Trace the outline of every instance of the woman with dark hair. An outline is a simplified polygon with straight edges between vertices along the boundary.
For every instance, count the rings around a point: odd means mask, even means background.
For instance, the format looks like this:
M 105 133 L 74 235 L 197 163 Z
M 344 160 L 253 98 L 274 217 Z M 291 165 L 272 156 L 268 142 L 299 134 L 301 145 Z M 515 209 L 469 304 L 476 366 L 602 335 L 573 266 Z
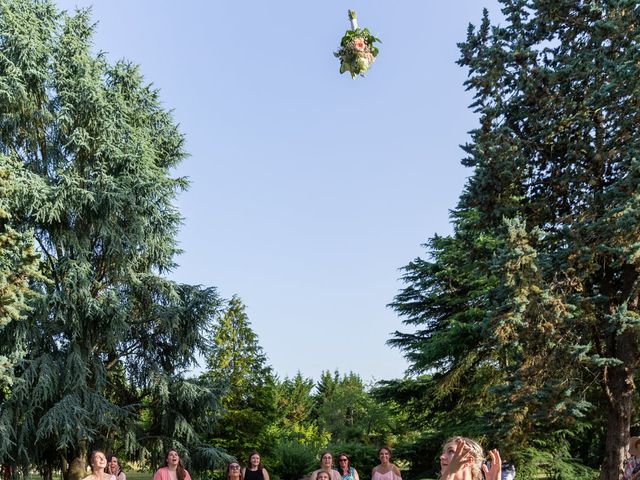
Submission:
M 372 480 L 401 480 L 401 474 L 399 469 L 397 466 L 390 462 L 391 458 L 391 449 L 385 446 L 380 448 L 378 454 L 379 454 L 380 464 L 372 469 Z
M 95 450 L 90 453 L 89 461 L 92 472 L 92 474 L 87 476 L 82 480 L 116 480 L 114 475 L 111 475 L 105 472 L 107 464 L 105 453 L 99 450 Z
M 322 472 L 326 472 L 331 480 L 341 480 L 342 477 L 340 476 L 339 472 L 333 469 L 333 458 L 331 453 L 327 451 L 322 453 L 321 458 L 320 469 L 313 471 L 310 477 L 310 480 L 317 480 L 318 474 Z
M 167 452 L 164 466 L 158 469 L 153 476 L 153 480 L 192 480 L 187 470 L 186 470 L 176 449 L 172 449 Z
M 244 480 L 244 479 L 241 467 L 239 463 L 234 461 L 229 464 L 227 468 L 227 480 Z
M 338 456 L 338 465 L 337 472 L 342 476 L 342 480 L 359 480 L 359 476 L 357 471 L 351 464 L 350 458 L 345 452 L 341 452 Z
M 107 458 L 107 465 L 106 472 L 114 476 L 115 476 L 116 480 L 126 480 L 126 476 L 121 467 L 117 456 L 113 455 L 109 455 Z
M 498 450 L 491 450 L 489 453 L 491 460 L 491 465 L 489 469 L 484 461 L 485 459 L 484 452 L 479 443 L 469 438 L 463 437 L 453 437 L 445 442 L 440 460 L 441 467 L 440 480 L 501 480 L 502 461 Z
M 247 467 L 242 469 L 242 474 L 243 480 L 269 480 L 269 475 L 267 471 L 264 467 L 261 462 L 261 457 L 258 451 L 254 451 L 250 453 L 249 458 L 247 463 Z

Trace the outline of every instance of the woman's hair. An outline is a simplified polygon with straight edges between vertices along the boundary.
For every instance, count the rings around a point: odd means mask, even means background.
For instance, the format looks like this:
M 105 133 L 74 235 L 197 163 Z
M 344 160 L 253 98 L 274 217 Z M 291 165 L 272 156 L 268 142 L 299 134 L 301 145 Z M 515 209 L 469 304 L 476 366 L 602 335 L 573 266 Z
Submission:
M 231 477 L 230 472 L 231 474 L 231 466 L 233 465 L 237 465 L 238 467 L 239 476 L 240 480 L 244 480 L 244 478 L 242 474 L 242 470 L 241 466 L 239 462 L 234 461 L 230 463 L 229 463 L 227 467 L 227 479 L 230 479 Z
M 178 464 L 176 468 L 176 472 L 177 480 L 184 480 L 185 476 L 185 471 L 186 471 L 179 453 L 176 449 L 169 449 L 166 454 L 165 457 L 165 466 L 169 467 L 168 466 L 168 459 L 167 461 L 168 456 L 171 452 L 175 452 L 178 456 L 179 459 Z
M 337 460 L 338 470 L 341 475 L 343 475 L 348 474 L 351 466 L 351 462 L 350 458 L 347 453 L 343 452 L 342 452 L 337 455 L 338 462 Z M 343 457 L 347 459 L 346 471 L 345 471 L 340 463 L 340 458 Z
M 476 441 L 466 437 L 456 436 L 448 439 L 443 445 L 443 449 L 449 444 L 453 442 L 457 443 L 463 441 L 469 449 L 467 455 L 471 456 L 473 460 L 473 464 L 471 468 L 473 480 L 481 480 L 483 477 L 481 467 L 485 457 L 484 451 L 480 444 Z
M 260 458 L 261 460 L 261 456 L 259 452 L 257 451 L 251 451 L 248 457 L 247 466 L 249 469 L 252 467 L 251 462 L 251 457 L 255 455 L 258 455 Z M 265 468 L 264 467 L 260 460 L 257 470 L 260 471 Z
M 118 458 L 118 456 L 113 454 L 106 457 L 107 461 L 107 465 L 105 469 L 105 472 L 110 473 L 110 464 L 113 458 L 119 459 Z M 117 477 L 122 471 L 123 471 L 120 463 L 117 459 L 118 465 L 118 471 L 113 474 Z

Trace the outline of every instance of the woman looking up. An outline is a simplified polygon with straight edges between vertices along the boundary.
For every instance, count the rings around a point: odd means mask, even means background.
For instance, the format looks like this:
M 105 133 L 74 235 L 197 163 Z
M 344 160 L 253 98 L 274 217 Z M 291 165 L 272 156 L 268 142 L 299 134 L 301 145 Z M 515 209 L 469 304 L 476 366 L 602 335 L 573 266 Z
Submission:
M 401 480 L 401 474 L 399 469 L 397 466 L 390 462 L 391 458 L 391 450 L 387 447 L 381 447 L 378 452 L 379 456 L 380 464 L 372 469 L 372 480 Z
M 338 455 L 338 473 L 342 476 L 342 480 L 359 480 L 359 476 L 357 471 L 351 464 L 350 457 L 345 453 L 343 452 Z
M 227 472 L 227 480 L 243 480 L 243 476 L 241 467 L 239 463 L 237 462 L 232 462 L 228 465 Z
M 247 467 L 242 469 L 243 480 L 269 480 L 269 475 L 267 471 L 263 466 L 261 462 L 261 456 L 256 450 L 250 453 L 247 465 Z
M 99 450 L 93 450 L 90 455 L 89 461 L 92 472 L 92 474 L 87 476 L 82 480 L 115 480 L 115 476 L 105 472 L 105 468 L 107 467 L 107 462 L 105 454 Z
M 326 472 L 329 476 L 330 480 L 341 480 L 342 478 L 338 471 L 333 469 L 333 458 L 331 452 L 325 451 L 327 452 L 323 452 L 321 456 L 320 469 L 313 471 L 310 477 L 310 480 L 317 480 L 317 477 L 320 472 Z
M 116 480 L 126 480 L 126 476 L 121 467 L 118 459 L 115 455 L 111 455 L 107 457 L 107 465 L 106 472 L 114 476 L 115 476 Z
M 502 463 L 498 450 L 490 450 L 491 464 L 489 469 L 484 463 L 484 452 L 481 446 L 475 441 L 471 439 L 463 437 L 454 437 L 445 442 L 442 455 L 440 457 L 441 471 L 440 480 L 484 480 L 500 480 Z
M 186 470 L 176 449 L 172 449 L 167 452 L 164 466 L 158 469 L 153 476 L 153 480 L 192 480 L 187 470 Z

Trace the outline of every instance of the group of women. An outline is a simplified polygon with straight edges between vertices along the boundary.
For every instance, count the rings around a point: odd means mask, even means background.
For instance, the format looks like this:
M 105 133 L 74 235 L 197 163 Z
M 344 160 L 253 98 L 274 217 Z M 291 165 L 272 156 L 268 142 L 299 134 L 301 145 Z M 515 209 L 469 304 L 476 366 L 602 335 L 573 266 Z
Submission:
M 453 437 L 446 441 L 440 459 L 440 480 L 501 480 L 502 470 L 502 462 L 498 449 L 489 451 L 490 460 L 486 461 L 484 450 L 479 443 L 471 439 L 463 437 Z M 327 451 L 322 453 L 320 461 L 320 468 L 311 473 L 309 480 L 361 480 L 357 471 L 352 465 L 348 455 L 342 451 L 337 457 L 337 467 L 334 467 L 333 455 Z M 238 462 L 233 462 L 228 465 L 227 474 L 227 480 L 269 480 L 268 471 L 262 466 L 260 454 L 252 451 L 247 467 L 243 469 Z M 378 452 L 380 463 L 372 469 L 371 480 L 402 480 L 399 468 L 391 462 L 391 450 L 387 447 L 381 447 Z
M 440 480 L 500 480 L 502 463 L 499 452 L 495 449 L 489 452 L 490 461 L 486 463 L 483 449 L 476 441 L 463 437 L 453 437 L 445 443 L 440 460 Z M 351 464 L 349 456 L 343 452 L 337 456 L 338 464 L 334 469 L 333 456 L 330 452 L 324 452 L 321 456 L 320 468 L 311 473 L 310 480 L 360 480 L 358 472 Z M 126 480 L 117 458 L 111 455 L 108 460 L 103 451 L 93 451 L 90 457 L 92 473 L 83 480 Z M 235 461 L 227 465 L 227 480 L 269 480 L 269 474 L 262 464 L 260 453 L 251 452 L 246 468 Z M 192 480 L 182 463 L 179 453 L 175 450 L 169 450 L 166 455 L 165 464 L 154 473 L 153 480 Z M 380 463 L 372 469 L 371 480 L 402 480 L 399 468 L 391 462 L 391 450 L 387 447 L 383 447 L 378 451 Z

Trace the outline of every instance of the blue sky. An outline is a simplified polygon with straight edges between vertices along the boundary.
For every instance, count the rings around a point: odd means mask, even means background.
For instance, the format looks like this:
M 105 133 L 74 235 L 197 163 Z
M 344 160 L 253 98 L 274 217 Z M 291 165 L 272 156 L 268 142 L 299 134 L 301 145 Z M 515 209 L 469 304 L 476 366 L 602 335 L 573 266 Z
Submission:
M 469 22 L 478 25 L 484 6 L 495 19 L 499 13 L 497 0 L 341 1 L 337 0 L 252 2 L 190 1 L 178 2 L 138 0 L 57 1 L 61 9 L 92 6 L 96 22 L 95 49 L 107 52 L 110 61 L 125 58 L 139 64 L 146 80 L 161 90 L 161 99 L 180 124 L 190 156 L 176 173 L 190 177 L 192 187 L 178 199 L 184 222 L 179 238 L 184 253 L 177 260 L 180 266 L 171 276 L 178 281 L 217 287 L 225 298 L 237 293 L 247 306 L 247 312 L 271 365 L 280 377 L 302 374 L 317 379 L 323 370 L 353 371 L 369 381 L 401 377 L 408 366 L 401 353 L 384 345 L 393 330 L 409 331 L 387 305 L 402 286 L 398 269 L 425 251 L 419 246 L 435 233 L 450 233 L 449 215 L 470 172 L 460 165 L 461 149 L 477 119 L 467 107 L 472 98 L 462 85 L 467 72 L 454 64 L 459 55 L 456 43 L 464 40 Z M 365 79 L 338 74 L 338 62 L 332 54 L 348 26 L 347 9 L 356 10 L 360 24 L 382 40 L 379 57 Z

